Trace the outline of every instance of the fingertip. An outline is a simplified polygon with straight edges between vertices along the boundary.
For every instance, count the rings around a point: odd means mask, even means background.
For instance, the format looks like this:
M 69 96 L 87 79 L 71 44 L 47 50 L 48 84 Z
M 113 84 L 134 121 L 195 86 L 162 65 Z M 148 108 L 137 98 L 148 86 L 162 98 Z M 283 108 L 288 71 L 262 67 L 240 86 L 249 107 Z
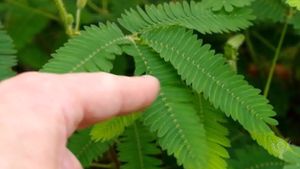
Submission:
M 148 80 L 150 84 L 151 83 L 155 89 L 159 90 L 160 86 L 160 82 L 159 81 L 155 76 L 149 75 L 146 75 L 142 76 L 143 78 Z
M 148 91 L 151 92 L 151 96 L 148 100 L 149 104 L 151 104 L 156 98 L 159 92 L 160 88 L 160 84 L 159 80 L 155 77 L 150 75 L 145 75 L 141 77 L 147 80 L 148 87 Z

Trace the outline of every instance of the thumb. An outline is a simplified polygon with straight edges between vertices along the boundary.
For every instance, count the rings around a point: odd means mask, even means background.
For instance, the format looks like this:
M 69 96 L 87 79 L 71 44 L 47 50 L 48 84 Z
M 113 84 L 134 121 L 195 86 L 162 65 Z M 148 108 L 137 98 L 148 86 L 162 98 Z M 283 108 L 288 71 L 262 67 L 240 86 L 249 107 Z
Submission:
M 60 169 L 83 169 L 83 168 L 80 163 L 74 155 L 69 149 L 65 148 L 62 159 L 61 164 L 61 165 Z

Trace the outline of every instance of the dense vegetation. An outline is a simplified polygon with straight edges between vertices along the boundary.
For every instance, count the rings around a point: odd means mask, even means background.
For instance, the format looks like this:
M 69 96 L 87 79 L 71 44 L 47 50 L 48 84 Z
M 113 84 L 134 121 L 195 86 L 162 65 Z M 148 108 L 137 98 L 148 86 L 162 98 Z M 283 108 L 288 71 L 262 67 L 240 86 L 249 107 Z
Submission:
M 300 118 L 300 62 L 299 58 L 300 50 L 300 3 L 296 0 L 206 0 L 199 1 L 129 0 L 53 0 L 4 0 L 0 5 L 0 80 L 28 70 L 36 70 L 55 73 L 92 72 L 102 71 L 131 76 L 147 74 L 154 75 L 160 80 L 161 90 L 157 100 L 143 112 L 135 112 L 130 115 L 116 118 L 97 124 L 90 128 L 77 132 L 70 138 L 68 146 L 86 168 L 139 169 L 179 168 L 194 169 L 300 169 L 300 126 L 298 122 Z

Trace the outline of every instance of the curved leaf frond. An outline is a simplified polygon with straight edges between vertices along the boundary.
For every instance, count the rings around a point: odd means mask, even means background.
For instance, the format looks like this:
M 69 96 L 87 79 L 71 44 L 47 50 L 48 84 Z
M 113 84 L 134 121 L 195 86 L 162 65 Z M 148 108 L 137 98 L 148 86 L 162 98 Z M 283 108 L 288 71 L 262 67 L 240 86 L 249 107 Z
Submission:
M 198 105 L 198 113 L 200 117 L 200 119 L 204 125 L 204 127 L 206 134 L 207 145 L 209 153 L 208 152 L 207 157 L 208 165 L 206 169 L 226 169 L 227 167 L 227 163 L 225 159 L 225 158 L 229 158 L 229 154 L 225 148 L 230 146 L 230 142 L 228 138 L 227 137 L 229 133 L 226 127 L 224 127 L 221 123 L 227 122 L 226 121 L 224 115 L 213 107 L 210 102 L 206 101 L 202 95 L 200 94 L 195 93 L 195 104 Z
M 147 70 L 147 73 L 156 76 L 160 81 L 161 86 L 160 93 L 156 101 L 152 105 L 151 107 L 146 110 L 142 117 L 145 124 L 150 127 L 150 130 L 156 132 L 159 139 L 159 143 L 164 150 L 167 150 L 168 154 L 173 154 L 176 158 L 179 165 L 183 165 L 184 168 L 193 169 L 205 169 L 207 165 L 206 156 L 207 150 L 207 146 L 204 127 L 201 123 L 196 109 L 193 104 L 193 96 L 192 91 L 183 84 L 174 69 L 170 64 L 164 62 L 156 53 L 146 46 L 134 46 L 138 53 L 133 57 L 141 57 Z M 128 50 L 134 50 L 133 48 Z
M 283 159 L 291 164 L 295 165 L 299 167 L 300 167 L 300 148 L 299 146 L 291 145 L 290 144 L 291 151 L 289 151 L 285 154 L 283 155 Z
M 260 91 L 254 88 L 245 81 L 241 75 L 236 75 L 229 66 L 225 63 L 225 59 L 221 56 L 215 55 L 208 45 L 204 45 L 196 39 L 198 38 L 190 32 L 186 32 L 183 28 L 174 27 L 170 28 L 150 31 L 142 35 L 142 39 L 160 54 L 166 61 L 170 61 L 177 70 L 183 80 L 189 85 L 191 84 L 194 89 L 198 92 L 203 92 L 205 97 L 211 101 L 216 108 L 220 107 L 221 110 L 225 112 L 227 116 L 231 116 L 234 120 L 238 120 L 248 131 L 253 132 L 257 131 L 263 133 L 269 131 L 268 124 L 272 125 L 277 124 L 277 121 L 272 118 L 276 113 L 272 110 L 272 106 L 268 104 L 268 100 L 264 96 L 259 95 Z
M 111 144 L 111 142 L 94 142 L 90 137 L 89 132 L 90 134 L 90 129 L 86 129 L 84 130 L 79 132 L 72 135 L 68 142 L 68 147 L 81 163 L 83 167 L 89 167 L 92 162 L 93 161 L 101 157 L 109 148 Z
M 284 169 L 296 169 L 300 168 L 300 147 L 298 146 L 293 146 L 292 144 L 291 149 L 291 151 L 289 151 L 285 154 L 284 155 L 283 160 L 289 162 L 285 165 Z
M 259 94 L 259 90 L 252 87 L 244 80 L 242 76 L 236 75 L 229 66 L 225 63 L 225 59 L 221 56 L 215 55 L 213 51 L 210 50 L 208 45 L 202 45 L 192 33 L 193 32 L 186 32 L 185 29 L 174 27 L 173 28 L 169 28 L 150 31 L 142 35 L 142 39 L 160 54 L 166 61 L 170 61 L 177 70 L 181 77 L 189 85 L 191 84 L 194 89 L 198 92 L 203 92 L 204 96 L 210 100 L 216 108 L 220 107 L 221 110 L 224 111 L 227 116 L 232 116 L 233 120 L 238 120 L 243 126 L 243 127 L 249 131 L 253 138 L 271 154 L 279 158 L 289 162 L 291 159 L 300 157 L 298 153 L 294 151 L 286 141 L 276 136 L 266 124 L 274 125 L 278 122 L 272 118 L 275 114 L 267 99 Z M 289 154 L 290 158 L 284 158 Z M 295 161 L 290 162 L 295 163 Z
M 184 27 L 196 30 L 204 34 L 207 33 L 217 33 L 233 31 L 237 31 L 246 28 L 251 25 L 251 21 L 253 18 L 253 16 L 249 10 L 245 9 L 238 10 L 228 14 L 222 13 L 215 13 L 207 9 L 204 9 L 201 3 L 196 3 L 192 1 L 190 4 L 184 1 L 181 3 L 177 2 L 165 3 L 162 5 L 155 6 L 153 5 L 146 5 L 145 11 L 139 7 L 135 10 L 126 11 L 119 20 L 120 24 L 128 30 L 134 33 L 137 32 L 141 33 L 160 27 L 166 27 L 175 25 Z
M 135 113 L 133 114 L 127 115 L 125 116 L 115 117 L 109 120 L 103 122 L 97 123 L 99 124 L 94 125 L 91 131 L 91 135 L 93 140 L 98 141 L 105 141 L 113 139 L 117 137 L 123 133 L 126 127 L 127 127 L 134 123 L 136 119 L 140 118 L 140 114 Z
M 160 169 L 161 161 L 155 157 L 153 156 L 160 154 L 160 149 L 156 146 L 155 142 L 154 142 L 156 138 L 155 137 L 147 128 L 140 123 L 138 122 L 137 122 L 125 130 L 124 134 L 121 136 L 120 140 L 120 144 L 118 144 L 119 156 L 120 161 L 122 162 L 121 169 Z
M 114 24 L 104 25 L 102 24 L 98 26 L 100 27 L 94 26 L 84 28 L 87 29 L 80 34 L 80 35 L 76 37 L 71 39 L 65 46 L 57 50 L 55 54 L 53 54 L 53 58 L 50 62 L 45 65 L 41 71 L 46 72 L 60 73 L 83 72 L 89 72 L 102 71 L 109 72 L 113 68 L 112 61 L 115 57 L 115 55 L 121 54 L 122 52 L 118 45 L 124 43 L 128 42 L 127 37 L 123 35 L 122 31 Z
M 15 75 L 15 73 L 12 69 L 12 67 L 16 65 L 16 62 L 17 64 L 15 53 L 16 55 L 16 51 L 14 48 L 13 42 L 11 38 L 8 35 L 6 31 L 2 30 L 3 29 L 1 23 L 0 24 L 0 81 L 4 79 L 8 78 Z
M 271 131 L 270 131 L 266 133 L 260 133 L 252 132 L 250 133 L 253 139 L 256 140 L 259 145 L 266 149 L 269 153 L 270 154 L 281 159 L 289 164 L 296 165 L 300 166 L 300 148 L 289 144 L 287 141 L 277 136 Z

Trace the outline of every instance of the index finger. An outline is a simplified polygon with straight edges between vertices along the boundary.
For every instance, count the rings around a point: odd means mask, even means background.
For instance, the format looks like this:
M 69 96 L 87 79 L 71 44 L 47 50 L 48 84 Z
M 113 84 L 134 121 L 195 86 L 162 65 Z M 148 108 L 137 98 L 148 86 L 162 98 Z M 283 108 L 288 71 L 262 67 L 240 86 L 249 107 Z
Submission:
M 1 84 L 0 89 L 5 90 L 15 91 L 16 95 L 10 93 L 7 97 L 12 97 L 11 100 L 15 100 L 16 96 L 19 99 L 23 106 L 20 111 L 23 112 L 27 109 L 31 109 L 27 112 L 37 111 L 35 115 L 40 115 L 41 111 L 48 116 L 63 116 L 63 121 L 69 135 L 80 126 L 87 126 L 114 116 L 132 112 L 140 110 L 150 105 L 156 97 L 159 90 L 159 83 L 157 79 L 151 76 L 133 77 L 119 76 L 106 73 L 79 73 L 59 75 L 44 73 L 26 73 L 22 75 L 2 83 Z M 6 87 L 15 88 L 11 90 Z M 14 107 L 12 104 L 10 107 Z M 46 116 L 42 114 L 41 116 Z
M 153 102 L 156 97 L 159 90 L 159 83 L 157 79 L 151 76 L 134 77 L 118 76 L 106 73 L 90 74 L 63 75 L 65 81 L 70 87 L 70 91 L 78 97 L 80 103 L 84 113 L 83 118 L 74 119 L 79 121 L 80 125 L 86 126 L 105 119 L 110 118 L 114 116 L 128 113 L 136 111 L 143 109 L 148 106 Z M 77 122 L 75 121 L 75 126 Z

